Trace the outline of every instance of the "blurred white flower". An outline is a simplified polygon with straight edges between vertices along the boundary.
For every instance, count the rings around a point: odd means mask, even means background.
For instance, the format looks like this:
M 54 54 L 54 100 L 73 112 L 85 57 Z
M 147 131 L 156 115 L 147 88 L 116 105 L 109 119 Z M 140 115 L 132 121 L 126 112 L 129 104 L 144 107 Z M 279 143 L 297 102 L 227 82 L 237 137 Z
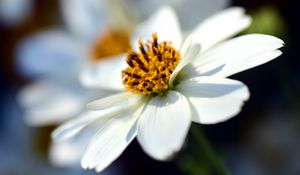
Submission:
M 31 11 L 33 7 L 33 3 L 32 0 L 0 0 L 0 23 L 7 25 L 15 25 L 20 23 L 24 20 L 29 16 Z
M 110 31 L 105 33 L 108 22 L 106 20 L 103 1 L 95 0 L 62 0 L 61 3 L 63 12 L 69 31 L 65 31 L 61 29 L 54 29 L 38 33 L 29 37 L 22 42 L 17 49 L 18 69 L 25 76 L 36 79 L 36 81 L 22 89 L 19 96 L 19 101 L 25 110 L 25 119 L 26 123 L 32 126 L 41 126 L 58 124 L 67 120 L 81 113 L 86 103 L 96 97 L 100 98 L 111 93 L 110 91 L 103 91 L 85 88 L 78 82 L 78 73 L 84 64 L 91 62 L 97 62 L 99 58 L 93 58 L 99 55 L 98 40 L 110 38 Z M 87 142 L 92 136 L 89 131 L 65 142 L 57 143 L 53 143 L 50 152 L 50 159 L 53 164 L 60 166 L 68 166 L 79 162 L 79 161 Z M 101 57 L 115 56 L 109 53 Z M 115 51 L 112 52 L 119 52 L 119 50 Z
M 85 152 L 81 162 L 84 169 L 95 169 L 100 172 L 119 156 L 136 136 L 144 151 L 156 160 L 166 160 L 182 147 L 190 125 L 192 121 L 202 124 L 214 124 L 228 120 L 239 112 L 245 100 L 249 98 L 248 87 L 241 82 L 227 78 L 229 76 L 265 63 L 281 55 L 279 48 L 283 46 L 283 41 L 273 36 L 258 34 L 244 35 L 225 41 L 224 40 L 230 38 L 249 26 L 251 18 L 244 14 L 244 9 L 236 7 L 225 10 L 209 18 L 196 27 L 192 34 L 183 41 L 180 27 L 176 15 L 171 7 L 166 6 L 161 8 L 148 20 L 137 27 L 137 31 L 131 42 L 133 50 L 128 52 L 126 62 L 124 57 L 107 60 L 84 70 L 81 75 L 82 83 L 89 87 L 108 88 L 121 91 L 117 94 L 92 102 L 88 104 L 89 111 L 59 127 L 52 134 L 54 140 L 59 141 L 71 138 L 86 129 L 98 127 Z

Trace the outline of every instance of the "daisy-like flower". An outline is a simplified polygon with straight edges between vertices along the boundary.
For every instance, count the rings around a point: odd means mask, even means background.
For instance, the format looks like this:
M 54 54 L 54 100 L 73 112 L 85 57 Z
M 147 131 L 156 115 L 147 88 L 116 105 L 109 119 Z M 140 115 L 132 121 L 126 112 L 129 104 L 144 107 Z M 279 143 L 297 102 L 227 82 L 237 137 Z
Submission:
M 98 128 L 90 142 L 85 152 L 81 162 L 83 168 L 101 171 L 119 156 L 136 136 L 144 151 L 153 158 L 157 160 L 166 160 L 182 147 L 192 121 L 201 124 L 213 124 L 228 120 L 239 112 L 245 100 L 249 98 L 248 87 L 241 82 L 227 78 L 229 76 L 265 63 L 281 55 L 279 48 L 283 46 L 283 41 L 273 36 L 258 34 L 245 35 L 224 41 L 249 26 L 251 20 L 249 16 L 245 15 L 243 9 L 238 7 L 227 9 L 203 21 L 183 42 L 179 24 L 172 8 L 166 6 L 159 9 L 150 19 L 139 26 L 132 42 L 132 50 L 128 51 L 127 57 L 103 62 L 95 69 L 85 70 L 80 77 L 84 84 L 91 87 L 119 89 L 120 93 L 89 103 L 87 106 L 91 111 L 61 126 L 55 130 L 52 136 L 57 141 L 68 139 L 91 127 Z
M 248 88 L 241 82 L 227 78 L 225 78 L 234 74 L 267 62 L 279 56 L 282 52 L 277 49 L 283 46 L 283 41 L 273 36 L 258 34 L 245 35 L 224 41 L 249 26 L 251 20 L 249 16 L 245 15 L 243 8 L 231 8 L 213 16 L 203 22 L 182 42 L 182 36 L 176 16 L 170 7 L 163 7 L 147 21 L 139 26 L 136 35 L 132 41 L 132 49 L 128 53 L 126 58 L 110 60 L 100 63 L 96 70 L 92 69 L 84 71 L 81 76 L 82 82 L 87 86 L 125 90 L 123 92 L 89 103 L 87 108 L 94 110 L 59 127 L 53 134 L 54 140 L 63 140 L 71 137 L 92 126 L 99 128 L 90 143 L 82 159 L 82 167 L 101 171 L 120 155 L 127 146 L 136 136 L 144 151 L 156 160 L 164 160 L 168 158 L 180 149 L 184 141 L 190 125 L 192 121 L 202 124 L 213 124 L 227 120 L 239 112 L 245 100 L 249 98 Z M 147 38 L 152 35 L 152 39 Z
M 78 74 L 79 70 L 87 67 L 89 71 L 91 67 L 96 70 L 99 63 L 105 60 L 114 60 L 124 54 L 130 46 L 129 40 L 132 29 L 135 27 L 135 20 L 134 11 L 129 7 L 125 5 L 131 2 L 130 0 L 125 4 L 123 0 L 61 0 L 62 13 L 69 30 L 54 29 L 39 33 L 29 37 L 20 44 L 18 48 L 18 67 L 22 74 L 36 78 L 36 81 L 22 89 L 19 98 L 21 104 L 25 110 L 25 120 L 28 125 L 35 126 L 56 125 L 78 115 L 92 115 L 88 112 L 83 112 L 87 102 L 107 95 L 112 92 L 98 89 L 82 87 L 78 80 Z M 98 128 L 97 126 L 84 129 L 81 133 L 70 139 L 60 142 L 51 144 L 49 157 L 53 164 L 59 166 L 69 166 L 78 163 L 86 145 Z M 213 11 L 223 8 L 222 2 L 220 5 L 214 5 Z M 147 3 L 147 7 L 151 6 Z M 206 10 L 208 14 L 210 10 Z

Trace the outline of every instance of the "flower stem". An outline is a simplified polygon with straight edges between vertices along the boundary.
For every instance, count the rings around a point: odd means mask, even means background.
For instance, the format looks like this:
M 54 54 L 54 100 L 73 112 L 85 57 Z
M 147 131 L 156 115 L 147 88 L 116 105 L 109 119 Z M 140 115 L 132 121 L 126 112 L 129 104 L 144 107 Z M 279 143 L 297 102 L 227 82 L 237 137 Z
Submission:
M 229 174 L 223 163 L 220 159 L 216 152 L 213 149 L 209 142 L 204 135 L 199 126 L 193 125 L 192 126 L 190 132 L 191 140 L 189 146 L 191 147 L 190 152 L 184 155 L 179 159 L 178 164 L 180 168 L 188 174 L 193 175 L 229 175 Z

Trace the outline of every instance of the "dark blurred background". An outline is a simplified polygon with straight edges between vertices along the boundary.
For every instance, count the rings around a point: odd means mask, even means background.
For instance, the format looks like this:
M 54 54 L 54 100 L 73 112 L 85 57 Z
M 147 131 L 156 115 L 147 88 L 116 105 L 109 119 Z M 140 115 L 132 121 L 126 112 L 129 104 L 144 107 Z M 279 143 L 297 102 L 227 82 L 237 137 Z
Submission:
M 241 113 L 229 121 L 215 125 L 198 126 L 204 130 L 205 135 L 224 162 L 230 173 L 234 175 L 300 175 L 300 169 L 300 64 L 300 60 L 298 52 L 300 48 L 299 27 L 299 7 L 297 1 L 287 0 L 232 0 L 231 5 L 245 7 L 254 20 L 253 25 L 244 33 L 260 33 L 271 34 L 285 40 L 285 46 L 282 50 L 284 55 L 267 64 L 238 74 L 231 77 L 245 83 L 251 91 L 251 98 L 245 105 Z M 94 171 L 83 171 L 79 166 L 71 168 L 54 168 L 47 160 L 47 153 L 51 130 L 55 127 L 34 128 L 25 125 L 22 117 L 23 112 L 16 99 L 18 90 L 33 80 L 25 78 L 16 71 L 15 60 L 15 52 L 16 46 L 21 39 L 35 32 L 42 31 L 53 26 L 62 25 L 61 15 L 58 0 L 34 0 L 31 12 L 23 21 L 16 25 L 0 24 L 0 81 L 1 85 L 0 94 L 0 175 L 37 174 L 94 174 Z M 117 168 L 116 174 L 128 175 L 149 174 L 184 174 L 184 170 L 177 164 L 181 154 L 188 152 L 193 143 L 192 139 L 188 139 L 185 147 L 173 161 L 167 162 L 158 162 L 148 157 L 141 149 L 135 140 L 109 169 Z M 112 174 L 114 171 L 106 170 Z

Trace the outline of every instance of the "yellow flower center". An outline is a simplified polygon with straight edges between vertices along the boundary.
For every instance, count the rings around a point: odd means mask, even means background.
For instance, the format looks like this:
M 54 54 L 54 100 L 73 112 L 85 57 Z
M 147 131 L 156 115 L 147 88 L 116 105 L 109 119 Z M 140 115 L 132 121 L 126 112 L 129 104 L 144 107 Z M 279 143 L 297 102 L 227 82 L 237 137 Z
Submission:
M 122 71 L 122 75 L 123 83 L 127 89 L 133 92 L 145 95 L 158 94 L 162 94 L 169 89 L 169 80 L 172 73 L 176 67 L 180 59 L 180 53 L 173 46 L 172 48 L 171 42 L 166 41 L 162 42 L 158 42 L 157 35 L 155 32 L 152 36 L 154 41 L 149 41 L 145 44 L 139 39 L 139 48 L 140 52 L 135 52 L 129 49 L 126 61 L 129 67 Z
M 109 29 L 103 33 L 95 43 L 92 48 L 90 55 L 91 59 L 96 62 L 100 60 L 105 57 L 108 57 L 116 55 L 127 52 L 128 49 L 130 48 L 129 37 L 128 33 L 117 30 Z

